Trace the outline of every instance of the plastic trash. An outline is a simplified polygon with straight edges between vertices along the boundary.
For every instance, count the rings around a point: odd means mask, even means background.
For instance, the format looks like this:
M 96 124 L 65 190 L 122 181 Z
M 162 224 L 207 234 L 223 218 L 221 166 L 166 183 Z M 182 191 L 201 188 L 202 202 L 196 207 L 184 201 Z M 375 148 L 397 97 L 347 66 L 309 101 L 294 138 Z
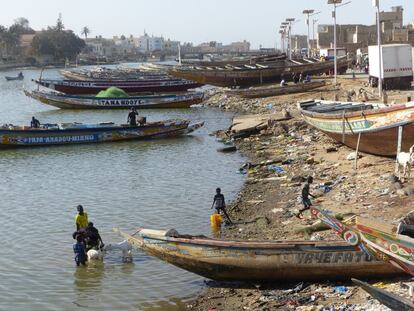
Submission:
M 266 106 L 266 108 L 270 110 L 271 109 L 273 108 L 273 104 L 272 103 L 268 103 Z
M 284 171 L 283 167 L 274 165 L 269 165 L 268 167 L 268 171 L 274 172 L 276 173 L 280 173 L 284 172 Z
M 334 292 L 347 292 L 348 290 L 348 288 L 344 286 L 336 286 L 334 290 L 336 291 Z

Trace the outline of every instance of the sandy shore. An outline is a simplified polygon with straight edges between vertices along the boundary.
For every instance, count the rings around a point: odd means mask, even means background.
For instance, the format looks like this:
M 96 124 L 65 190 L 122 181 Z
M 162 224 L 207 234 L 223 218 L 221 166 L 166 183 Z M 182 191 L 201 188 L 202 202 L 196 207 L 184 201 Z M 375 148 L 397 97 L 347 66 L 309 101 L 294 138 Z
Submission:
M 236 140 L 238 150 L 246 155 L 251 163 L 257 163 L 273 160 L 283 171 L 276 173 L 268 170 L 268 165 L 258 165 L 248 171 L 246 183 L 239 196 L 229 207 L 230 216 L 235 222 L 244 224 L 224 228 L 221 234 L 222 238 L 292 240 L 315 239 L 335 240 L 339 238 L 330 231 L 306 234 L 300 230 L 314 222 L 307 211 L 303 220 L 294 217 L 301 205 L 297 199 L 300 194 L 302 182 L 308 176 L 314 176 L 313 193 L 319 196 L 315 201 L 327 209 L 343 213 L 349 212 L 389 222 L 394 222 L 411 210 L 414 191 L 413 182 L 396 183 L 392 177 L 395 163 L 393 159 L 363 154 L 358 161 L 358 169 L 347 157 L 353 150 L 339 144 L 309 126 L 300 117 L 295 104 L 300 100 L 316 98 L 334 99 L 336 93 L 340 100 L 346 100 L 347 91 L 366 88 L 369 93 L 374 91 L 364 86 L 366 79 L 361 77 L 355 80 L 343 77 L 339 81 L 341 85 L 340 90 L 334 91 L 332 86 L 306 93 L 253 100 L 247 100 L 227 97 L 222 90 L 213 90 L 206 104 L 242 114 L 257 114 L 280 113 L 284 108 L 292 115 L 292 119 L 278 122 L 256 135 Z M 387 310 L 360 289 L 347 282 L 329 282 L 304 285 L 302 289 L 296 292 L 287 293 L 286 290 L 294 287 L 298 284 L 283 284 L 262 286 L 253 284 L 225 284 L 207 281 L 206 289 L 188 305 L 188 310 L 323 310 L 323 308 L 353 306 L 355 310 Z M 408 277 L 397 280 L 383 280 L 383 286 L 393 292 L 408 297 L 408 287 L 414 285 Z M 388 102 L 405 102 L 409 92 L 396 91 L 389 93 Z M 327 185 L 336 184 L 330 192 L 325 193 L 320 189 L 320 185 Z M 379 100 L 372 94 L 368 93 L 371 101 Z M 340 292 L 338 286 L 346 286 Z M 354 95 L 353 100 L 357 101 L 358 97 Z

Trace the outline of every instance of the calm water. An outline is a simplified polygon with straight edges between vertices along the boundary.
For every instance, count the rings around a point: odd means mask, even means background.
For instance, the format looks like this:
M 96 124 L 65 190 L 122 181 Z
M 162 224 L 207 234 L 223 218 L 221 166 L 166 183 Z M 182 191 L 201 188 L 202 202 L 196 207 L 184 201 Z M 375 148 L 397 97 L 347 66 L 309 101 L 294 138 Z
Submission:
M 71 235 L 74 230 L 74 219 L 77 204 L 83 204 L 90 218 L 100 230 L 105 243 L 122 241 L 111 229 L 117 227 L 132 233 L 139 226 L 154 228 L 175 228 L 182 232 L 209 234 L 209 216 L 212 197 L 217 186 L 221 186 L 228 199 L 235 196 L 243 181 L 237 170 L 243 160 L 238 154 L 218 154 L 216 150 L 220 145 L 207 133 L 228 126 L 231 116 L 220 111 L 202 108 L 192 108 L 185 110 L 159 110 L 143 111 L 150 121 L 177 117 L 206 121 L 206 127 L 190 136 L 174 139 L 153 141 L 22 149 L 0 152 L 0 194 L 1 202 L 0 217 L 1 221 L 0 232 L 4 244 L 0 253 L 0 310 L 182 310 L 186 304 L 181 300 L 200 290 L 203 279 L 147 256 L 138 251 L 134 251 L 134 264 L 123 264 L 119 252 L 109 253 L 102 265 L 84 268 L 76 268 L 73 260 Z M 52 108 L 25 97 L 22 91 L 23 84 L 33 88 L 29 80 L 39 76 L 39 70 L 26 70 L 25 81 L 6 82 L 2 76 L 18 74 L 14 71 L 0 73 L 0 123 L 28 124 L 33 114 L 42 122 L 100 122 L 104 121 L 125 122 L 127 111 L 65 111 Z M 43 77 L 53 77 L 58 75 L 56 70 L 44 71 Z

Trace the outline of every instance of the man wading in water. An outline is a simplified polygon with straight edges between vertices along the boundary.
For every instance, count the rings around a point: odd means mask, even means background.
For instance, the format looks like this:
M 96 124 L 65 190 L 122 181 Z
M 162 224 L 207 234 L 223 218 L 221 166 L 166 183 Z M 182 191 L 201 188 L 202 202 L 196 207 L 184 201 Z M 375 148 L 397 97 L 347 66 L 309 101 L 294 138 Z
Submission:
M 216 189 L 216 194 L 214 197 L 213 203 L 211 209 L 214 207 L 216 210 L 217 214 L 219 214 L 223 213 L 230 224 L 234 224 L 233 223 L 228 215 L 226 211 L 226 207 L 224 195 L 222 194 L 221 193 L 221 189 L 219 188 Z
M 302 189 L 301 197 L 304 208 L 300 210 L 296 217 L 301 219 L 302 217 L 302 213 L 310 208 L 311 205 L 312 207 L 312 203 L 309 197 L 310 195 L 312 198 L 316 198 L 310 192 L 310 184 L 314 183 L 313 182 L 313 177 L 309 176 L 306 181 Z

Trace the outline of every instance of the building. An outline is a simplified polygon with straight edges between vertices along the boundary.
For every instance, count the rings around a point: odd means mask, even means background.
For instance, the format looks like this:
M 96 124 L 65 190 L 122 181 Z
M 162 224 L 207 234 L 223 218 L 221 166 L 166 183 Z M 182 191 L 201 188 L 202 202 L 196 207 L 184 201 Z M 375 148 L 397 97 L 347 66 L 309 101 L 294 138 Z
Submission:
M 145 32 L 144 31 L 144 35 L 137 38 L 134 38 L 134 43 L 138 50 L 143 53 L 147 53 L 155 51 L 160 51 L 164 50 L 164 40 L 162 37 L 158 37 L 150 36 Z
M 345 48 L 352 53 L 356 53 L 357 49 L 369 46 L 377 43 L 377 30 L 376 21 L 371 25 L 352 24 L 348 25 L 337 25 L 337 47 L 341 47 Z M 413 27 L 408 26 L 406 27 L 403 26 L 403 8 L 400 6 L 391 7 L 391 11 L 384 12 L 380 12 L 381 32 L 381 39 L 383 43 L 414 43 L 414 31 Z M 334 25 L 318 25 L 317 46 L 320 49 L 333 47 L 334 29 Z
M 180 41 L 173 41 L 169 39 L 165 41 L 164 42 L 164 49 L 165 51 L 174 52 L 178 52 L 179 47 L 180 45 Z
M 302 49 L 307 49 L 308 47 L 308 37 L 305 35 L 292 35 L 291 37 L 292 47 L 292 51 L 296 52 L 297 53 L 301 53 Z
M 250 42 L 249 42 L 245 40 L 244 41 L 238 42 L 233 42 L 228 45 L 224 45 L 222 48 L 222 52 L 229 53 L 245 53 L 250 51 Z

